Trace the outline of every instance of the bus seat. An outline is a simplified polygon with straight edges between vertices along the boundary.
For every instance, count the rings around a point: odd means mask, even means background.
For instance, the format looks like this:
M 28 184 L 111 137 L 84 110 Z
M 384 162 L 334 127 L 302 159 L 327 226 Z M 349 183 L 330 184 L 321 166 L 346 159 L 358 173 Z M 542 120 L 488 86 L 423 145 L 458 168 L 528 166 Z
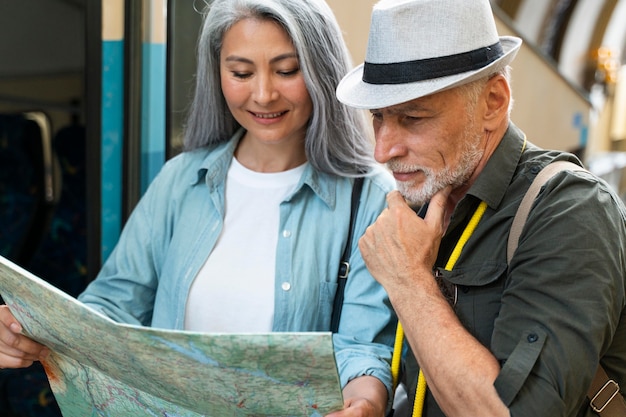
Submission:
M 52 143 L 55 154 L 60 166 L 62 188 L 50 222 L 50 226 L 30 261 L 27 269 L 58 288 L 75 297 L 87 286 L 87 229 L 86 196 L 86 133 L 84 125 L 72 124 L 59 130 L 55 136 Z
M 0 254 L 27 269 L 48 229 L 51 216 L 59 198 L 60 175 L 51 144 L 50 123 L 46 115 L 37 111 L 23 114 L 0 114 Z M 31 367 L 22 369 L 0 369 L 0 415 L 22 417 L 61 417 L 60 410 L 53 395 L 41 364 L 37 363 Z
M 24 267 L 31 258 L 45 232 L 53 208 L 58 198 L 59 177 L 55 172 L 50 136 L 50 124 L 44 113 L 32 113 L 0 115 L 0 189 L 0 254 Z

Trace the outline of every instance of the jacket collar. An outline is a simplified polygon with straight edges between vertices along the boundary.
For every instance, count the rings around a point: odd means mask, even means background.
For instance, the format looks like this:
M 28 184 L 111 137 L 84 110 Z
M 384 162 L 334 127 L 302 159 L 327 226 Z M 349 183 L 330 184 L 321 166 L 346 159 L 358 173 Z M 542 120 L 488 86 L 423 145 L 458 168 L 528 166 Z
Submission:
M 245 133 L 245 129 L 239 129 L 229 140 L 221 143 L 209 149 L 205 158 L 197 172 L 192 185 L 197 185 L 204 181 L 212 192 L 219 187 L 223 187 L 234 153 L 239 142 Z M 285 201 L 289 201 L 295 197 L 306 186 L 312 190 L 330 209 L 334 209 L 336 203 L 337 183 L 337 177 L 333 175 L 316 171 L 309 162 L 306 167 L 297 186 L 295 188 L 293 193 L 288 196 Z
M 469 190 L 468 193 L 487 203 L 490 208 L 496 209 L 500 204 L 506 193 L 510 183 L 511 183 L 526 144 L 526 136 L 520 129 L 510 122 L 504 136 L 483 170 Z

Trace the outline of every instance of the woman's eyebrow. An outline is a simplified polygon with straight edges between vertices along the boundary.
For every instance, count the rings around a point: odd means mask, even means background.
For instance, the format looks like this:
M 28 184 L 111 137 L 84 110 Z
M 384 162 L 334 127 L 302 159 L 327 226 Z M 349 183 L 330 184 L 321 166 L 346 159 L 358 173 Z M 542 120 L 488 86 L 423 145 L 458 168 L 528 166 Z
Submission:
M 296 52 L 291 52 L 287 53 L 281 54 L 271 59 L 269 63 L 273 63 L 287 59 L 298 58 Z M 255 63 L 251 60 L 242 56 L 234 55 L 230 55 L 224 59 L 228 62 L 239 62 L 251 64 Z

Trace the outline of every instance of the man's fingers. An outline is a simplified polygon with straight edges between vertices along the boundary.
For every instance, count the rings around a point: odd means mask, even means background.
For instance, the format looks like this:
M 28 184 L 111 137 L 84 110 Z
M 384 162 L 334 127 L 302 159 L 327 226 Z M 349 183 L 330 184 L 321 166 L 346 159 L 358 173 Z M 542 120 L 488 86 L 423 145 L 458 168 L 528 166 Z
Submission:
M 395 207 L 401 204 L 406 206 L 407 204 L 404 198 L 399 191 L 395 190 L 393 190 L 387 194 L 386 198 L 388 206 L 390 209 Z
M 428 209 L 425 218 L 426 221 L 430 223 L 436 222 L 442 224 L 444 223 L 448 198 L 451 190 L 450 185 L 442 190 L 438 191 L 432 198 L 429 203 Z
M 425 220 L 431 224 L 445 224 L 447 203 L 452 187 L 447 185 L 447 187 L 437 192 L 432 198 L 429 203 L 428 209 L 426 213 Z M 387 194 L 386 200 L 390 210 L 404 206 L 405 207 L 409 207 L 404 198 L 398 190 L 393 190 Z

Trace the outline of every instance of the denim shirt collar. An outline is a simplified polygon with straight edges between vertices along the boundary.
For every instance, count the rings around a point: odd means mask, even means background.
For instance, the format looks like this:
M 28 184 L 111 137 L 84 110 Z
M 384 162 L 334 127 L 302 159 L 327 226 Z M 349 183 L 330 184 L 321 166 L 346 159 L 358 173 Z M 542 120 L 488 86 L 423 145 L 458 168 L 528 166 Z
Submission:
M 221 143 L 210 149 L 200 167 L 197 171 L 196 176 L 191 182 L 191 186 L 196 186 L 204 182 L 212 192 L 216 187 L 223 187 L 234 153 L 239 142 L 245 133 L 245 129 L 239 129 L 229 140 Z M 312 190 L 329 208 L 334 209 L 336 204 L 337 180 L 336 176 L 318 171 L 309 163 L 306 167 L 302 175 L 298 184 L 292 193 L 286 197 L 285 201 L 289 201 L 302 192 L 305 186 Z

